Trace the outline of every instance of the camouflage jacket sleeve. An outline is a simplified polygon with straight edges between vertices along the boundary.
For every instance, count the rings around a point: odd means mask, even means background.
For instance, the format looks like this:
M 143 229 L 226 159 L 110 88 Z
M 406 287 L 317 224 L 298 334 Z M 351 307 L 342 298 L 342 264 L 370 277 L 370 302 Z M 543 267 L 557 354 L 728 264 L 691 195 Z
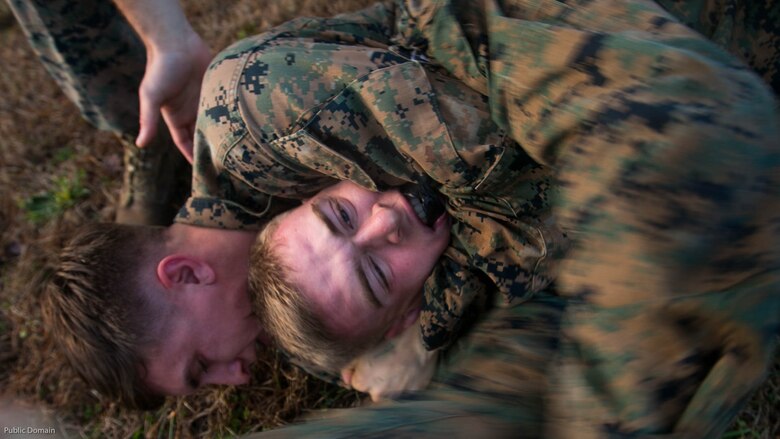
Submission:
M 275 215 L 297 205 L 297 200 L 315 193 L 338 180 L 310 168 L 295 157 L 290 158 L 272 148 L 271 143 L 285 136 L 287 129 L 307 107 L 332 96 L 332 89 L 309 89 L 312 76 L 303 75 L 286 56 L 294 57 L 306 51 L 302 45 L 296 48 L 293 42 L 327 28 L 335 38 L 372 45 L 379 45 L 378 41 L 386 40 L 391 31 L 384 22 L 393 16 L 385 17 L 383 4 L 376 7 L 341 18 L 327 19 L 302 18 L 288 22 L 266 33 L 239 41 L 221 52 L 212 62 L 204 77 L 195 135 L 192 196 L 181 210 L 175 221 L 209 227 L 236 228 L 259 228 Z M 246 107 L 246 97 L 274 92 L 268 81 L 273 81 L 273 85 L 291 98 L 277 110 L 269 107 Z M 290 48 L 289 52 L 280 54 L 281 58 L 270 61 L 286 68 L 274 70 L 273 74 L 284 73 L 268 78 L 264 61 L 258 61 L 256 54 L 278 46 Z M 277 96 L 267 102 L 272 105 L 282 99 Z M 322 59 L 310 59 L 315 66 Z
M 413 45 L 465 82 L 489 95 L 492 116 L 537 162 L 553 168 L 559 191 L 553 203 L 553 216 L 574 242 L 557 271 L 557 292 L 569 299 L 562 343 L 571 357 L 564 355 L 551 375 L 557 388 L 550 396 L 552 414 L 573 422 L 561 423 L 561 435 L 597 435 L 610 428 L 617 432 L 641 433 L 679 431 L 698 437 L 711 437 L 724 427 L 746 395 L 763 378 L 778 332 L 778 140 L 776 104 L 770 91 L 748 67 L 686 27 L 651 1 L 593 1 L 574 4 L 540 1 L 472 2 L 409 2 L 404 44 Z

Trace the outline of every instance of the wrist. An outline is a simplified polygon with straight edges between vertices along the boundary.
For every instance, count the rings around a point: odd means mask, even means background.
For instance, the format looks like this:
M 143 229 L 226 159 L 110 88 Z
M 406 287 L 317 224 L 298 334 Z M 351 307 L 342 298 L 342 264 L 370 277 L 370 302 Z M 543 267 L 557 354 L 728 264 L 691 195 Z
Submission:
M 193 49 L 199 49 L 202 47 L 207 47 L 198 34 L 187 23 L 186 26 L 180 26 L 178 32 L 157 32 L 148 34 L 142 38 L 148 54 L 151 56 L 168 54 L 169 53 L 192 53 Z
M 139 35 L 147 50 L 151 54 L 170 52 L 184 52 L 193 40 L 201 40 L 191 26 L 184 13 L 178 0 L 113 0 L 134 29 Z

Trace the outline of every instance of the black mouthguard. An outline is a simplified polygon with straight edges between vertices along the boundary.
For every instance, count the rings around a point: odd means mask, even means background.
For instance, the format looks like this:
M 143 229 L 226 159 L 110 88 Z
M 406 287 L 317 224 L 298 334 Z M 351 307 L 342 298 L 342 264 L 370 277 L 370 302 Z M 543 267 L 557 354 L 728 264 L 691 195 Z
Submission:
M 422 212 L 415 208 L 415 212 L 425 225 L 432 227 L 435 222 L 445 211 L 445 206 L 441 198 L 440 194 L 429 185 L 425 183 L 415 184 L 417 183 L 407 183 L 399 188 L 399 192 L 407 198 L 414 208 L 415 204 L 412 200 L 417 199 L 422 207 Z

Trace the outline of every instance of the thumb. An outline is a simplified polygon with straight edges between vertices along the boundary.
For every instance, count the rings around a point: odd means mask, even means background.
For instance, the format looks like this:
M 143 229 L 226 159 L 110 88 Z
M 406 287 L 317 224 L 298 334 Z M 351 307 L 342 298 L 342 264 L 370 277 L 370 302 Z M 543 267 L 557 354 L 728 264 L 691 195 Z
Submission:
M 346 388 L 351 388 L 352 384 L 352 378 L 355 372 L 355 368 L 354 363 L 343 368 L 340 373 L 341 378 L 342 386 Z
M 169 131 L 176 146 L 185 158 L 190 164 L 193 164 L 193 144 L 194 128 L 190 126 L 178 127 L 167 117 L 165 112 L 163 112 L 163 118 L 165 121 Z
M 152 140 L 156 134 L 160 116 L 160 105 L 148 95 L 150 94 L 144 92 L 142 88 L 139 92 L 139 108 L 140 112 L 139 121 L 140 127 L 138 136 L 136 140 L 136 145 L 141 148 L 147 146 Z

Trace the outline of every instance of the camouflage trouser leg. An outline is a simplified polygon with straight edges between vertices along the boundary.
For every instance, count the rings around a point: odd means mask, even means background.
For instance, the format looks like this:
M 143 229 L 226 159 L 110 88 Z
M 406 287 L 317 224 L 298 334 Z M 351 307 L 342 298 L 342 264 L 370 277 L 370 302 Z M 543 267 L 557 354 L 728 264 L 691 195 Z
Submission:
M 170 224 L 177 207 L 172 203 L 177 194 L 187 193 L 189 167 L 176 150 L 164 126 L 160 127 L 160 133 L 151 145 L 142 151 L 132 144 L 138 129 L 139 112 L 137 91 L 145 70 L 145 49 L 140 39 L 112 2 L 99 0 L 86 0 L 75 2 L 64 0 L 7 0 L 10 6 L 34 50 L 47 70 L 71 101 L 77 105 L 84 118 L 97 128 L 114 132 L 119 138 L 125 149 L 125 166 L 124 185 L 117 216 L 118 222 Z

